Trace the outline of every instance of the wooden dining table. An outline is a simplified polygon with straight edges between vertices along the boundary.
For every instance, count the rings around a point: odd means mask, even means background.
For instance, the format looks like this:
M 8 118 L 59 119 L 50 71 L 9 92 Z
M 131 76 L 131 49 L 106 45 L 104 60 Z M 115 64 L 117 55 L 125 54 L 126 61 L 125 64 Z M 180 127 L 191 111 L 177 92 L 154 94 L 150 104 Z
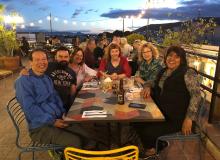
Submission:
M 117 127 L 117 142 L 120 147 L 121 145 L 121 132 L 122 126 L 135 122 L 141 122 L 139 123 L 148 122 L 157 122 L 166 121 L 163 115 L 157 106 L 154 102 L 151 97 L 146 99 L 141 96 L 136 96 L 140 93 L 135 93 L 135 98 L 128 100 L 125 95 L 125 103 L 121 105 L 117 103 L 117 94 L 111 90 L 103 90 L 100 83 L 95 87 L 89 86 L 91 87 L 83 87 L 77 95 L 73 104 L 66 115 L 62 118 L 69 123 L 77 123 L 84 124 L 82 123 L 98 124 L 102 123 L 107 124 L 108 144 L 110 150 L 111 148 L 111 144 L 112 138 L 114 139 L 112 132 L 112 125 Z M 92 116 L 85 117 L 84 113 L 89 111 L 104 112 L 104 115 Z M 130 103 L 144 104 L 146 106 L 144 109 L 134 108 L 129 107 Z M 132 88 L 140 86 L 134 84 L 131 86 L 124 86 L 125 90 L 125 94 L 126 96 L 131 90 L 132 92 Z M 124 82 L 127 82 L 132 79 L 128 79 Z
M 77 95 L 73 104 L 69 110 L 66 116 L 63 117 L 65 121 L 77 122 L 81 123 L 86 122 L 151 122 L 164 121 L 165 119 L 158 107 L 154 102 L 151 97 L 146 99 L 141 96 L 136 97 L 131 100 L 129 100 L 125 97 L 125 104 L 121 105 L 117 103 L 117 95 L 110 90 L 104 92 L 100 87 L 99 83 L 96 88 L 83 88 Z M 86 111 L 93 111 L 95 110 L 105 111 L 106 116 L 100 117 L 83 117 L 83 113 Z M 129 103 L 134 103 L 143 104 L 147 106 L 143 109 L 133 108 L 129 107 Z M 124 90 L 126 91 L 125 95 L 133 88 L 131 86 Z

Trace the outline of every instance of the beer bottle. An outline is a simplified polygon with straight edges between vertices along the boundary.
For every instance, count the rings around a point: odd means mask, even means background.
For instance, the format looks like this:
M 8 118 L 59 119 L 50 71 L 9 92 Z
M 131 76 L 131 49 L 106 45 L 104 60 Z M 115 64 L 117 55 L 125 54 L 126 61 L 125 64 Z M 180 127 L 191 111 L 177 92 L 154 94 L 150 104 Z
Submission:
M 118 104 L 122 104 L 120 105 L 124 104 L 124 94 L 123 83 L 123 79 L 120 79 L 119 88 L 117 96 Z

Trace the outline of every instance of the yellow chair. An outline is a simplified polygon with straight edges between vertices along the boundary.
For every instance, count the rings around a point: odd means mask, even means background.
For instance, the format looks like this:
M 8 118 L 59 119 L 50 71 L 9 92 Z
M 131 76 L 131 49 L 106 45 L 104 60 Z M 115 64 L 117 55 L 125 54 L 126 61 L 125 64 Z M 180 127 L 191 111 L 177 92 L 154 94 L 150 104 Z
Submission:
M 127 146 L 125 147 L 116 149 L 105 151 L 91 151 L 79 149 L 71 147 L 67 147 L 64 151 L 65 157 L 66 160 L 138 160 L 138 156 L 139 152 L 138 148 L 135 146 Z

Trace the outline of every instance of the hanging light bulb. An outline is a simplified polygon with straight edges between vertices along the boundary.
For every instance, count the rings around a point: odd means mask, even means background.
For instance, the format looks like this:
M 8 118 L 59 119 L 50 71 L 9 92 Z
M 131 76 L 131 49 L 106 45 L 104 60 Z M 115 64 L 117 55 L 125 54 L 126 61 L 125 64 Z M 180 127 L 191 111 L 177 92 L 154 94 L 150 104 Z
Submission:
M 82 22 L 82 26 L 86 26 L 86 22 Z
M 95 22 L 91 22 L 91 25 L 94 26 L 95 26 Z
M 20 28 L 23 29 L 25 28 L 25 25 L 23 23 Z
M 136 17 L 139 19 L 142 18 L 142 14 L 140 14 Z
M 34 24 L 32 21 L 30 24 L 31 27 L 35 25 Z

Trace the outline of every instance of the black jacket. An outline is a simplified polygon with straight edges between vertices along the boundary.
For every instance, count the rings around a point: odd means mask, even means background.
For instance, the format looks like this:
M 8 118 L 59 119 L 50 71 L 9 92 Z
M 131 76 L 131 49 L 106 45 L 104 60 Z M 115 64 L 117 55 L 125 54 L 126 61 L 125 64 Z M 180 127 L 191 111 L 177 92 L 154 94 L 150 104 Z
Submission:
M 185 83 L 184 76 L 187 70 L 187 67 L 178 67 L 164 82 L 163 89 L 162 91 L 158 84 L 161 78 L 166 69 L 166 68 L 162 70 L 161 71 L 158 75 L 156 80 L 155 87 L 154 87 L 152 92 L 152 96 L 156 103 L 157 104 L 164 115 L 167 121 L 177 121 L 181 122 L 184 120 L 190 100 L 190 95 L 188 91 Z

